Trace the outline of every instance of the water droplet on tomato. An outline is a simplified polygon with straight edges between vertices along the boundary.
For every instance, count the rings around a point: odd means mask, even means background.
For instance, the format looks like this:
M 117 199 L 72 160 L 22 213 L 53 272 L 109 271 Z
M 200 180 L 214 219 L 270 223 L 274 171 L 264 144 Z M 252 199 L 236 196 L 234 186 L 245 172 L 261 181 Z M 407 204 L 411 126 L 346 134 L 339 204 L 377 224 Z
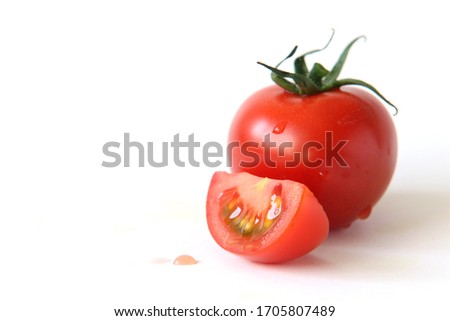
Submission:
M 268 220 L 272 220 L 279 216 L 280 212 L 281 214 L 282 206 L 282 202 L 281 197 L 275 194 L 274 193 L 271 197 L 271 202 L 270 206 L 271 206 L 269 210 L 268 209 L 267 218 Z
M 325 180 L 329 178 L 329 172 L 326 170 L 320 170 L 318 173 L 321 178 Z
M 237 217 L 242 211 L 241 207 L 237 206 L 235 210 L 233 211 L 229 217 L 229 219 L 233 219 Z
M 279 123 L 273 128 L 272 133 L 276 134 L 280 134 L 283 133 L 287 124 L 287 122 L 282 122 L 280 123 Z
M 371 205 L 370 207 L 369 205 L 368 207 L 359 213 L 358 216 L 360 219 L 364 219 L 368 218 L 371 213 L 372 209 Z
M 197 260 L 192 257 L 193 256 L 187 255 L 180 255 L 174 260 L 173 264 L 176 265 L 192 265 L 197 263 Z

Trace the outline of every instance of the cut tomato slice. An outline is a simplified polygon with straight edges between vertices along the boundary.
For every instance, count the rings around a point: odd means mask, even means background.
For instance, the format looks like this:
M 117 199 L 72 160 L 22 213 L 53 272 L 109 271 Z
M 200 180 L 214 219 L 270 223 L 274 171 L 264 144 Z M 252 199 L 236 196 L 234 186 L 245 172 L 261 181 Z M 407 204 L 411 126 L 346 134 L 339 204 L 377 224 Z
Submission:
M 328 237 L 329 225 L 327 217 L 322 207 L 309 189 L 303 184 L 288 180 L 279 180 L 259 177 L 244 172 L 232 174 L 224 172 L 216 172 L 213 176 L 209 188 L 206 207 L 208 227 L 215 241 L 226 250 L 254 261 L 266 263 L 277 263 L 293 259 L 307 254 L 323 242 Z

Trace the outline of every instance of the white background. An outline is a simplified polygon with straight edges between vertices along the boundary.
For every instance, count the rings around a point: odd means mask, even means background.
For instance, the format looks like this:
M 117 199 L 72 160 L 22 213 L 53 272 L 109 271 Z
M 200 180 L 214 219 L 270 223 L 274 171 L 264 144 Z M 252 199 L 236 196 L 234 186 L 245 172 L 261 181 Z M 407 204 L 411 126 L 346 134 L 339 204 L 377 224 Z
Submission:
M 0 7 L 0 320 L 115 320 L 113 308 L 182 307 L 241 307 L 255 310 L 258 305 L 335 305 L 334 320 L 372 320 L 417 317 L 443 321 L 447 312 L 450 256 L 450 176 L 448 80 L 449 68 L 448 32 L 450 25 L 444 2 L 434 1 L 319 1 L 136 1 L 2 1 Z M 395 119 L 399 138 L 399 158 L 396 174 L 387 193 L 367 221 L 357 222 L 348 230 L 331 234 L 326 243 L 308 256 L 288 264 L 272 266 L 252 264 L 221 250 L 213 241 L 206 227 L 204 206 L 209 179 L 217 168 L 199 167 L 138 168 L 136 161 L 132 167 L 102 168 L 102 145 L 109 141 L 123 142 L 123 133 L 129 132 L 133 141 L 162 143 L 178 133 L 184 140 L 191 133 L 203 144 L 211 140 L 225 144 L 231 118 L 245 98 L 270 82 L 269 72 L 255 63 L 259 60 L 274 65 L 298 43 L 301 52 L 320 47 L 329 39 L 332 27 L 337 33 L 328 50 L 313 57 L 330 67 L 348 41 L 364 33 L 368 41 L 355 44 L 342 75 L 371 82 L 400 109 Z M 193 266 L 151 263 L 154 258 L 172 259 L 183 253 L 194 255 L 200 262 Z

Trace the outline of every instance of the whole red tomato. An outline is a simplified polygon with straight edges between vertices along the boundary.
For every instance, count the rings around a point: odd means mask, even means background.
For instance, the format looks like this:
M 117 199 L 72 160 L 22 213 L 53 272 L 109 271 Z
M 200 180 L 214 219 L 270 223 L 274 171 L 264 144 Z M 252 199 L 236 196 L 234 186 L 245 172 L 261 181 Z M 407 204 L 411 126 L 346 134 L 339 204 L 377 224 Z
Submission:
M 373 207 L 386 190 L 393 175 L 397 156 L 397 142 L 395 128 L 390 114 L 378 97 L 389 103 L 373 86 L 359 80 L 350 79 L 336 80 L 350 48 L 358 38 L 347 46 L 334 68 L 330 72 L 318 63 L 309 72 L 306 68 L 304 58 L 309 52 L 295 60 L 296 73 L 290 73 L 262 64 L 272 71 L 272 78 L 279 86 L 273 85 L 256 92 L 246 100 L 238 111 L 232 123 L 229 135 L 230 156 L 232 172 L 244 171 L 254 175 L 276 179 L 287 179 L 303 183 L 312 191 L 322 205 L 328 217 L 332 229 L 347 227 L 356 219 L 368 217 Z M 367 90 L 345 85 L 361 85 L 375 93 L 378 98 Z M 294 50 L 288 57 L 293 56 Z

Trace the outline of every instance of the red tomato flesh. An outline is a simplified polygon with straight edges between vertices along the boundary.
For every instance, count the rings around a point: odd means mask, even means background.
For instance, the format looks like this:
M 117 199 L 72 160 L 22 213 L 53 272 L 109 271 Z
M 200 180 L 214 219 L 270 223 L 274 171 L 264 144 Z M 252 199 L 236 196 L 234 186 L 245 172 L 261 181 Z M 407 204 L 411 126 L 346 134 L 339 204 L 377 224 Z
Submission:
M 216 242 L 225 250 L 257 262 L 268 263 L 279 263 L 305 255 L 322 243 L 328 236 L 329 226 L 327 217 L 321 205 L 307 187 L 300 183 L 288 180 L 279 180 L 259 177 L 246 173 L 229 174 L 225 172 L 216 172 L 212 178 L 209 188 L 206 207 L 208 228 Z

